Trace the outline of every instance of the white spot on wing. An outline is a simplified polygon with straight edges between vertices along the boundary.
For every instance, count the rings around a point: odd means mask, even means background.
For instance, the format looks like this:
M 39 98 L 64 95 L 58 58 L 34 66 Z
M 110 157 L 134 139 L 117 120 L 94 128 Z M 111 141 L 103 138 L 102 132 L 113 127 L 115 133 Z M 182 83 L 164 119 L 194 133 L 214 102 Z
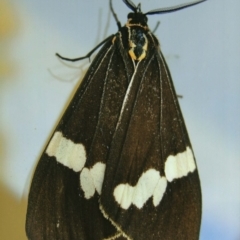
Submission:
M 185 151 L 174 156 L 172 155 L 168 157 L 165 163 L 165 173 L 166 177 L 169 182 L 173 181 L 175 179 L 183 177 L 188 175 L 188 173 L 193 172 L 196 168 L 196 167 L 192 151 L 191 150 L 188 146 Z
M 158 182 L 153 194 L 153 204 L 155 207 L 158 206 L 165 192 L 167 185 L 167 181 L 165 177 L 161 177 Z
M 93 198 L 93 196 L 95 192 L 95 188 L 92 176 L 91 175 L 90 170 L 88 168 L 84 168 L 81 173 L 80 176 L 80 181 L 81 187 L 84 192 L 84 195 L 86 199 L 90 199 L 92 196 Z
M 161 177 L 159 173 L 159 172 L 154 169 L 149 169 L 147 172 L 143 173 L 141 177 L 140 177 L 136 186 L 135 185 L 135 190 L 134 194 L 133 203 L 135 205 L 139 208 L 142 208 L 145 202 L 152 196 L 159 181 Z
M 131 186 L 128 184 L 120 184 L 114 189 L 114 193 L 113 194 L 115 198 L 115 199 L 123 209 L 127 209 L 129 208 L 131 204 L 133 204 L 140 209 L 142 208 L 149 198 L 153 196 L 153 202 L 154 206 L 157 206 L 160 202 L 162 198 L 166 188 L 167 184 L 166 178 L 165 177 L 161 177 L 159 172 L 154 169 L 149 169 L 148 171 L 144 172 L 137 182 L 136 186 Z
M 97 162 L 91 169 L 85 168 L 82 171 L 80 175 L 80 183 L 81 187 L 84 192 L 84 195 L 86 199 L 92 198 L 96 190 L 100 196 L 101 193 L 104 176 L 105 170 L 106 165 L 100 162 Z
M 128 184 L 119 184 L 114 190 L 114 195 L 115 199 L 120 205 L 123 209 L 128 209 L 133 201 L 133 199 L 134 187 L 133 187 Z
M 63 136 L 61 132 L 55 132 L 46 150 L 46 153 L 50 156 L 54 156 L 58 162 L 69 168 L 74 170 L 75 172 L 79 172 L 84 167 L 86 160 L 86 152 L 84 146 L 81 144 L 77 144 L 69 140 L 64 137 Z
M 91 173 L 92 178 L 93 176 L 94 185 L 99 195 L 101 194 L 102 186 L 104 178 L 105 170 L 106 165 L 100 162 L 96 163 L 90 171 Z

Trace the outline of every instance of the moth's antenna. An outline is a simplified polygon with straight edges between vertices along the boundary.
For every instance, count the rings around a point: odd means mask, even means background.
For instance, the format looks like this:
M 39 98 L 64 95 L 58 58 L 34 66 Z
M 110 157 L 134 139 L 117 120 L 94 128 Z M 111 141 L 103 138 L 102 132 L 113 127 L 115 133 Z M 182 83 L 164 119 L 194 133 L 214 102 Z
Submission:
M 164 8 L 161 8 L 149 11 L 150 12 L 145 13 L 145 15 L 147 15 L 160 14 L 173 12 L 189 7 L 199 4 L 207 0 L 199 0 L 201 1 L 196 1 L 189 3 L 181 4 L 176 6 Z
M 119 30 L 121 28 L 121 24 L 119 20 L 118 19 L 117 15 L 114 10 L 112 4 L 112 0 L 110 0 L 110 9 L 117 24 Z
M 134 12 L 136 12 L 137 8 L 137 6 L 130 0 L 123 0 L 124 3 Z

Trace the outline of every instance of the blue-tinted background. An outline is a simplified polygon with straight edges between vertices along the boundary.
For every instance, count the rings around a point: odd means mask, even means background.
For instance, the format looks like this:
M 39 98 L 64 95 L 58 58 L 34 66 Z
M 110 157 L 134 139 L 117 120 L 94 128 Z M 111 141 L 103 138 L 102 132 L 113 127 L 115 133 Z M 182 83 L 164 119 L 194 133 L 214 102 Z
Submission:
M 117 31 L 117 27 L 112 17 L 108 19 L 109 11 L 108 0 L 70 0 L 1 0 L 0 5 L 0 189 L 0 202 L 0 239 L 25 239 L 24 226 L 28 191 L 34 167 L 54 128 L 88 66 L 88 60 L 74 64 L 68 63 L 64 65 L 54 54 L 58 52 L 67 57 L 77 57 L 82 56 L 92 49 L 96 44 L 109 35 Z M 177 92 L 184 97 L 180 102 L 196 157 L 201 178 L 203 197 L 203 214 L 201 240 L 240 240 L 240 29 L 240 0 L 210 0 L 197 6 L 172 14 L 149 16 L 149 25 L 152 30 L 160 19 L 161 23 L 155 34 L 160 40 L 162 50 L 169 65 Z M 179 0 L 141 0 L 143 12 L 161 7 L 170 6 L 184 2 Z M 121 0 L 113 0 L 114 7 L 123 25 L 126 21 L 126 16 L 129 10 Z

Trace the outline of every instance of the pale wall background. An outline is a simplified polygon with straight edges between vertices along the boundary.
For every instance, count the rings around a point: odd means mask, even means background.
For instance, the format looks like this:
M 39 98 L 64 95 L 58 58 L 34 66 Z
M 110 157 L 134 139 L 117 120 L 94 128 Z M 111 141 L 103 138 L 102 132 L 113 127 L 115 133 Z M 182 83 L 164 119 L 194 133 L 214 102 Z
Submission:
M 105 37 L 117 31 L 116 25 L 112 17 L 108 20 L 109 9 L 107 0 L 70 0 L 0 0 L 0 7 L 0 195 L 0 240 L 26 240 L 24 228 L 27 195 L 33 170 L 40 155 L 74 90 L 87 67 L 88 61 L 67 65 L 79 67 L 71 68 L 61 63 L 54 55 L 56 51 L 67 57 L 76 57 L 84 55 Z M 201 240 L 235 240 L 240 239 L 240 78 L 240 0 L 210 0 L 202 4 L 173 14 L 149 16 L 149 26 L 153 29 L 157 21 L 162 21 L 156 32 L 170 68 L 177 92 L 184 96 L 180 102 L 195 153 L 201 178 L 203 197 L 203 214 Z M 165 6 L 169 6 L 184 2 L 179 0 L 141 0 L 143 12 Z M 120 21 L 124 24 L 129 10 L 121 0 L 112 0 Z M 107 23 L 110 23 L 107 33 L 104 33 Z

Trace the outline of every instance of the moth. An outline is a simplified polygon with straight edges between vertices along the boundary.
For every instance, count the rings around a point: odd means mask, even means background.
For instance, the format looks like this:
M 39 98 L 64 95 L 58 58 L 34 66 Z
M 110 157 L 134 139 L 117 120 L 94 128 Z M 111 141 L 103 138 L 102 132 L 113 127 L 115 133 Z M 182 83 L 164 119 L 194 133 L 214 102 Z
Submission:
M 200 182 L 195 159 L 169 70 L 160 49 L 160 44 L 156 37 L 150 30 L 147 24 L 147 15 L 172 12 L 204 2 L 205 0 L 194 2 L 173 7 L 153 10 L 142 14 L 140 3 L 136 6 L 131 0 L 122 0 L 131 10 L 126 24 L 122 27 L 114 11 L 110 0 L 110 7 L 119 29 L 117 33 L 107 38 L 83 58 L 70 59 L 58 56 L 65 60 L 76 61 L 90 56 L 98 47 L 102 46 L 90 67 L 67 109 L 54 132 L 41 157 L 34 174 L 29 194 L 26 221 L 26 231 L 28 239 L 37 240 L 43 239 L 74 240 L 109 240 L 113 239 L 154 240 L 158 239 L 169 240 L 195 240 L 199 238 L 201 218 L 201 193 Z

